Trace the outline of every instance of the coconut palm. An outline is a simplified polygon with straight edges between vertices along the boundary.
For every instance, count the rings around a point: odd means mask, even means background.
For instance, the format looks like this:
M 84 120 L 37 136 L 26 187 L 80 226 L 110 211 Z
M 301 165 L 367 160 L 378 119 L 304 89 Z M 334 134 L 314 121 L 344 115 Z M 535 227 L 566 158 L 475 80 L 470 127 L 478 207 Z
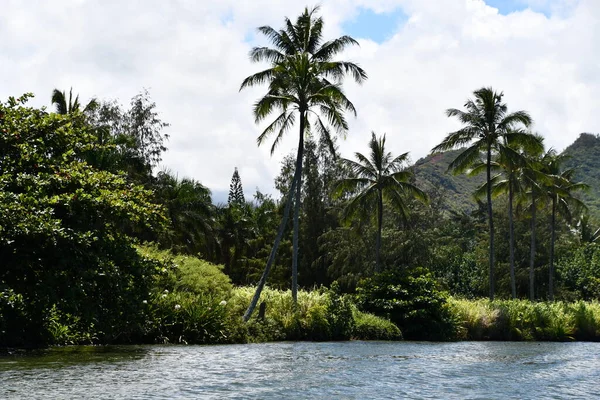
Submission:
M 214 234 L 214 220 L 215 210 L 212 204 L 210 190 L 200 183 L 192 179 L 186 178 L 181 179 L 167 170 L 158 173 L 153 186 L 157 200 L 164 205 L 169 221 L 168 229 L 161 234 L 160 241 L 170 248 L 196 255 L 201 250 L 206 257 L 216 245 L 213 240 Z
M 463 147 L 469 145 L 450 164 L 448 169 L 457 174 L 465 172 L 474 165 L 482 162 L 482 155 L 486 166 L 487 198 L 487 205 L 490 243 L 489 250 L 489 273 L 490 299 L 494 299 L 494 269 L 495 265 L 494 256 L 494 229 L 493 222 L 491 173 L 492 169 L 492 156 L 497 153 L 503 139 L 509 132 L 517 130 L 521 126 L 528 127 L 533 121 L 526 111 L 508 113 L 506 104 L 502 102 L 503 92 L 497 93 L 491 88 L 482 88 L 473 92 L 475 98 L 467 100 L 464 106 L 466 111 L 455 109 L 448 109 L 446 113 L 448 117 L 456 117 L 465 126 L 459 130 L 451 133 L 439 144 L 431 152 L 440 152 Z
M 337 195 L 350 192 L 352 196 L 346 207 L 345 213 L 346 217 L 355 215 L 366 210 L 377 209 L 376 265 L 376 272 L 381 272 L 381 241 L 384 199 L 397 208 L 405 221 L 409 210 L 406 205 L 406 194 L 422 201 L 427 201 L 427 195 L 409 181 L 412 173 L 404 167 L 408 159 L 408 152 L 394 158 L 390 152 L 386 152 L 385 145 L 385 134 L 378 139 L 373 131 L 369 145 L 370 152 L 368 157 L 360 153 L 355 153 L 356 161 L 345 159 L 340 160 L 343 166 L 351 172 L 351 176 L 338 182 L 335 189 Z
M 55 108 L 56 113 L 63 115 L 70 114 L 80 110 L 79 96 L 77 95 L 73 100 L 72 91 L 72 87 L 69 92 L 69 97 L 67 103 L 67 97 L 65 91 L 60 92 L 57 88 L 53 90 L 51 100 L 52 104 Z M 93 99 L 80 111 L 85 111 L 98 105 L 97 100 Z
M 368 76 L 356 63 L 332 60 L 335 56 L 349 46 L 359 44 L 348 35 L 323 43 L 322 32 L 324 23 L 321 17 L 316 16 L 318 6 L 311 10 L 305 9 L 294 23 L 285 17 L 285 27 L 278 31 L 268 26 L 259 27 L 258 31 L 269 39 L 274 47 L 254 47 L 250 53 L 250 59 L 254 62 L 270 62 L 269 68 L 248 77 L 242 82 L 240 90 L 257 85 L 268 84 L 268 92 L 256 102 L 253 109 L 256 123 L 260 123 L 273 113 L 278 114 L 257 139 L 259 146 L 267 141 L 270 136 L 275 136 L 271 146 L 271 154 L 280 143 L 284 134 L 298 122 L 299 132 L 298 149 L 294 176 L 286 207 L 292 202 L 292 190 L 295 190 L 292 277 L 292 292 L 295 303 L 297 299 L 298 227 L 300 200 L 302 181 L 302 165 L 305 133 L 312 130 L 325 137 L 332 151 L 332 129 L 343 135 L 348 131 L 348 125 L 343 112 L 348 111 L 356 115 L 355 107 L 344 94 L 341 84 L 343 78 L 349 73 L 357 83 L 363 82 Z M 258 300 L 279 244 L 288 215 L 284 211 L 284 217 L 270 257 L 251 304 L 244 317 L 245 321 L 249 318 Z
M 545 158 L 554 151 L 552 149 L 543 156 L 540 154 L 533 154 L 528 157 L 526 165 L 521 169 L 519 178 L 523 184 L 524 192 L 520 200 L 529 202 L 527 207 L 530 213 L 530 234 L 531 238 L 530 249 L 529 272 L 529 297 L 531 301 L 535 301 L 535 265 L 536 243 L 537 210 L 545 204 L 546 194 L 544 187 L 546 183 L 550 180 L 550 177 L 543 172 L 543 166 L 546 162 Z
M 509 233 L 509 263 L 511 290 L 512 299 L 516 298 L 515 256 L 514 223 L 514 215 L 513 208 L 516 196 L 522 195 L 525 189 L 523 185 L 524 181 L 521 176 L 521 171 L 527 166 L 529 155 L 540 154 L 543 150 L 543 139 L 539 136 L 523 131 L 514 131 L 510 130 L 503 136 L 502 140 L 497 146 L 497 157 L 492 162 L 492 170 L 498 170 L 500 173 L 491 179 L 493 197 L 507 193 L 508 199 Z M 470 174 L 477 174 L 487 167 L 485 163 L 481 163 L 470 171 Z M 477 197 L 482 197 L 487 191 L 487 182 L 475 192 Z
M 576 170 L 574 168 L 564 169 L 561 167 L 569 157 L 565 155 L 556 155 L 556 153 L 551 153 L 546 155 L 545 160 L 546 161 L 543 171 L 550 176 L 550 180 L 545 186 L 546 194 L 551 203 L 551 239 L 549 269 L 549 278 L 548 297 L 550 301 L 554 301 L 554 256 L 556 233 L 556 217 L 558 213 L 561 216 L 568 222 L 572 220 L 573 216 L 585 211 L 587 208 L 583 202 L 573 196 L 574 192 L 582 190 L 587 190 L 589 186 L 581 182 L 575 182 L 573 181 Z

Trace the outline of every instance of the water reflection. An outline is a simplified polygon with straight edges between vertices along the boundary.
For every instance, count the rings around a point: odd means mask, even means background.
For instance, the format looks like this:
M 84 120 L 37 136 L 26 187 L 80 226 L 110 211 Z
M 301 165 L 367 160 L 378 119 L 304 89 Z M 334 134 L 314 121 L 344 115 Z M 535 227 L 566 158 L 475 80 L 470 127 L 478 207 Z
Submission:
M 77 347 L 0 357 L 0 398 L 132 398 L 136 399 L 149 398 L 257 398 L 453 398 L 468 399 L 491 398 L 588 398 L 598 393 L 596 386 L 600 378 L 600 345 L 595 343 L 511 343 L 489 342 L 436 343 L 345 342 L 341 343 L 280 343 L 224 346 L 141 346 L 115 347 Z

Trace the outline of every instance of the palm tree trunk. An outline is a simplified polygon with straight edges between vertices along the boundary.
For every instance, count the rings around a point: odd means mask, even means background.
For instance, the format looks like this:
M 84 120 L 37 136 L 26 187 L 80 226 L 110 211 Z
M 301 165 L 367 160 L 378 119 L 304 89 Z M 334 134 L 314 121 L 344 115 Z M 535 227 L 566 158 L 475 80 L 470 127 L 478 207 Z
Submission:
M 302 178 L 303 153 L 304 147 L 305 111 L 300 110 L 300 134 L 297 157 L 296 164 L 296 172 L 297 178 L 295 204 L 294 205 L 293 238 L 292 278 L 292 295 L 294 304 L 297 304 L 298 280 L 298 255 L 299 247 L 298 249 L 299 233 L 299 213 L 301 200 Z
M 296 171 L 294 175 L 290 189 L 288 194 L 283 217 L 279 227 L 278 233 L 273 246 L 264 271 L 262 275 L 250 304 L 243 317 L 243 321 L 247 322 L 250 318 L 260 298 L 260 296 L 273 263 L 288 220 L 292 202 L 293 202 L 293 196 L 297 184 L 298 176 L 298 171 Z
M 552 301 L 554 300 L 554 289 L 553 285 L 554 265 L 554 258 L 555 236 L 555 230 L 556 208 L 556 195 L 553 196 L 552 203 L 551 228 L 551 241 L 550 252 L 549 275 L 549 300 Z
M 491 144 L 488 144 L 487 153 L 487 166 L 486 170 L 487 174 L 487 203 L 490 241 L 489 254 L 489 294 L 490 300 L 494 300 L 494 291 L 495 276 L 494 265 L 494 237 L 493 214 L 492 206 L 491 189 Z
M 529 272 L 530 298 L 531 302 L 535 300 L 534 285 L 535 276 L 534 275 L 535 262 L 536 234 L 535 230 L 536 228 L 536 209 L 535 196 L 532 192 L 532 210 L 531 227 L 530 225 L 531 233 L 530 261 Z
M 375 272 L 381 272 L 381 244 L 382 228 L 383 206 L 382 191 L 378 189 L 378 228 L 376 240 L 376 265 Z
M 515 276 L 514 253 L 514 232 L 513 209 L 513 192 L 512 181 L 513 177 L 511 176 L 509 180 L 509 238 L 510 260 L 510 269 L 511 287 L 511 291 L 512 299 L 516 299 L 516 280 Z

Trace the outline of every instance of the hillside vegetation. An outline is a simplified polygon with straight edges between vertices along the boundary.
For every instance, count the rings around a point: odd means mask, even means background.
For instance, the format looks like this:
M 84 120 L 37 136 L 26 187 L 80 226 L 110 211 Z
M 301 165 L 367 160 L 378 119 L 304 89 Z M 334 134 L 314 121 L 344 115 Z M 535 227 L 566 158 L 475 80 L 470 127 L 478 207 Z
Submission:
M 577 180 L 581 181 L 589 185 L 589 191 L 582 193 L 581 197 L 590 210 L 590 214 L 598 221 L 600 221 L 600 136 L 594 134 L 582 133 L 576 141 L 565 149 L 563 153 L 571 157 L 567 162 L 568 167 L 577 169 L 576 176 Z
M 439 190 L 444 197 L 446 209 L 456 211 L 468 212 L 474 210 L 478 205 L 471 194 L 485 182 L 485 175 L 481 174 L 474 177 L 470 177 L 464 174 L 454 175 L 448 171 L 448 165 L 463 151 L 459 149 L 427 156 L 418 160 L 413 167 L 417 184 L 429 192 Z M 565 166 L 569 168 L 576 168 L 576 180 L 583 182 L 590 186 L 589 191 L 578 194 L 589 208 L 591 215 L 596 221 L 600 221 L 600 136 L 595 134 L 584 133 L 562 152 L 570 156 Z

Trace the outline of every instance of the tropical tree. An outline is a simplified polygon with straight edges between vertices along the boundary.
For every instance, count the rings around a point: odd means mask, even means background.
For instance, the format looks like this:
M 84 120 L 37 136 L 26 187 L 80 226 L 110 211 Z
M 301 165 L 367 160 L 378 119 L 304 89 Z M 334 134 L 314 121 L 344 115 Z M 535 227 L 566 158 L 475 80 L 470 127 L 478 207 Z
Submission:
M 25 345 L 44 343 L 30 338 L 40 334 L 50 322 L 51 310 L 59 310 L 82 327 L 92 327 L 102 341 L 129 340 L 138 326 L 143 326 L 145 311 L 142 301 L 147 298 L 156 266 L 139 255 L 134 246 L 136 241 L 123 230 L 123 226 L 135 226 L 160 233 L 166 223 L 162 206 L 153 202 L 152 192 L 125 180 L 123 174 L 99 170 L 85 162 L 85 153 L 98 146 L 88 125 L 80 124 L 79 114 L 61 115 L 26 106 L 30 94 L 0 102 L 0 181 L 0 291 L 7 289 L 23 297 L 30 324 L 23 329 Z
M 213 239 L 214 233 L 214 222 L 215 210 L 212 204 L 210 190 L 199 182 L 188 178 L 180 179 L 169 171 L 160 171 L 152 185 L 157 201 L 165 207 L 169 222 L 168 229 L 163 232 L 159 238 L 162 246 L 178 251 L 190 254 L 196 254 L 201 251 L 205 257 L 211 252 L 215 244 Z
M 557 156 L 554 152 L 545 156 L 544 172 L 549 175 L 551 179 L 545 186 L 546 194 L 551 203 L 551 238 L 549 268 L 549 278 L 548 297 L 550 301 L 554 301 L 554 255 L 556 235 L 556 219 L 557 213 L 567 221 L 571 221 L 574 215 L 586 210 L 586 205 L 574 196 L 574 192 L 582 190 L 586 190 L 590 187 L 584 183 L 573 181 L 576 170 L 573 168 L 563 169 L 562 166 L 569 156 L 562 154 Z
M 369 145 L 370 151 L 369 158 L 360 153 L 355 153 L 356 161 L 345 159 L 339 161 L 351 172 L 351 176 L 338 182 L 336 189 L 338 195 L 350 192 L 352 196 L 347 205 L 345 214 L 347 218 L 367 210 L 377 209 L 376 263 L 375 272 L 381 272 L 381 236 L 382 232 L 384 199 L 396 207 L 401 216 L 405 221 L 409 211 L 406 204 L 406 194 L 424 202 L 427 201 L 427 194 L 408 181 L 413 174 L 405 168 L 409 153 L 402 154 L 394 158 L 391 153 L 385 150 L 385 134 L 378 139 L 373 131 Z
M 244 317 L 245 321 L 249 318 L 259 298 L 284 229 L 294 191 L 295 195 L 292 273 L 292 292 L 295 303 L 297 299 L 298 231 L 299 212 L 302 181 L 302 165 L 305 133 L 312 130 L 325 137 L 333 151 L 332 133 L 331 129 L 342 135 L 348 131 L 348 125 L 343 112 L 348 111 L 356 115 L 355 107 L 348 99 L 341 88 L 342 79 L 349 73 L 357 83 L 363 82 L 367 77 L 366 73 L 357 65 L 351 62 L 333 60 L 335 56 L 349 46 L 359 44 L 352 38 L 346 35 L 330 41 L 323 42 L 322 32 L 324 23 L 322 18 L 316 16 L 318 6 L 310 10 L 306 8 L 294 23 L 285 17 L 285 27 L 278 31 L 269 26 L 258 27 L 258 31 L 266 36 L 274 47 L 254 47 L 250 53 L 250 59 L 254 62 L 270 62 L 269 68 L 248 77 L 242 83 L 240 89 L 268 83 L 268 92 L 256 102 L 253 109 L 256 123 L 260 123 L 273 113 L 277 113 L 277 117 L 267 126 L 257 140 L 259 146 L 272 135 L 276 135 L 271 147 L 271 154 L 275 151 L 285 133 L 293 127 L 298 120 L 299 138 L 295 171 L 283 219 L 263 276 L 258 285 L 256 293 Z
M 448 169 L 457 174 L 465 172 L 470 168 L 482 162 L 482 155 L 486 168 L 486 178 L 487 188 L 486 193 L 490 243 L 489 248 L 489 293 L 490 299 L 494 298 L 495 271 L 494 248 L 494 228 L 493 221 L 491 173 L 492 169 L 492 157 L 497 153 L 504 138 L 510 133 L 519 136 L 527 133 L 517 130 L 522 126 L 528 127 L 533 121 L 526 111 L 519 111 L 508 113 L 506 104 L 502 102 L 503 92 L 498 93 L 489 87 L 479 89 L 473 92 L 475 99 L 468 99 L 464 106 L 466 111 L 455 109 L 447 109 L 446 113 L 448 117 L 455 117 L 465 126 L 460 129 L 447 135 L 441 143 L 433 148 L 431 152 L 441 152 L 467 146 L 450 164 Z
M 90 152 L 87 157 L 88 161 L 99 168 L 112 171 L 124 170 L 132 180 L 148 185 L 152 180 L 152 170 L 158 166 L 166 149 L 165 143 L 170 136 L 163 131 L 170 125 L 161 120 L 156 105 L 152 100 L 147 90 L 144 90 L 132 98 L 129 109 L 124 109 L 117 101 L 103 101 L 96 106 L 85 110 L 85 118 L 87 123 L 92 126 L 97 143 L 106 147 L 100 152 Z
M 527 164 L 520 170 L 519 178 L 523 184 L 524 192 L 521 201 L 528 201 L 528 207 L 530 215 L 530 233 L 531 237 L 529 267 L 529 297 L 531 301 L 535 300 L 535 270 L 536 238 L 537 212 L 540 207 L 544 205 L 546 199 L 546 195 L 544 187 L 545 183 L 550 179 L 543 171 L 543 166 L 547 157 L 554 150 L 550 150 L 543 156 L 540 154 L 531 154 L 527 159 Z
M 228 205 L 232 205 L 241 206 L 245 204 L 245 199 L 241 179 L 237 167 L 235 167 L 234 171 L 230 185 L 230 189 L 228 199 Z
M 516 299 L 515 257 L 514 211 L 515 196 L 521 196 L 525 190 L 521 173 L 528 166 L 528 155 L 539 154 L 543 151 L 543 139 L 539 136 L 523 131 L 508 131 L 497 146 L 497 157 L 491 163 L 491 169 L 501 172 L 491 179 L 493 197 L 505 193 L 508 197 L 509 236 L 509 262 L 511 293 L 511 298 Z M 485 163 L 479 163 L 469 174 L 478 174 L 488 167 Z M 487 182 L 476 191 L 476 197 L 482 197 L 487 191 Z
M 53 89 L 51 100 L 52 104 L 55 108 L 56 113 L 63 115 L 69 114 L 73 113 L 77 111 L 84 111 L 92 109 L 98 105 L 97 101 L 93 99 L 85 106 L 83 110 L 80 110 L 79 96 L 77 95 L 73 100 L 72 91 L 72 87 L 69 92 L 68 103 L 67 100 L 66 91 L 60 91 L 57 89 Z

